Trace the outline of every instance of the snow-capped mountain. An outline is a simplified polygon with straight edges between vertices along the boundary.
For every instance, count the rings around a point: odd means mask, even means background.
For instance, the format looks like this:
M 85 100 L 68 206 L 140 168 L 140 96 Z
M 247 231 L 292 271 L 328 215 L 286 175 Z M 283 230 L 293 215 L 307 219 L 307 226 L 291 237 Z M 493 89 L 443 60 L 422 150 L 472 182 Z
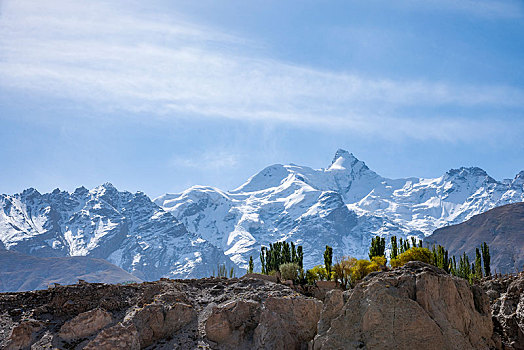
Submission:
M 175 217 L 155 204 L 143 193 L 119 192 L 112 184 L 107 183 L 90 191 L 83 187 L 78 188 L 72 193 L 56 190 L 51 193 L 41 194 L 34 189 L 29 189 L 20 194 L 10 195 L 0 195 L 0 240 L 5 248 L 40 257 L 61 256 L 86 256 L 105 259 L 142 279 L 153 280 L 163 277 L 183 278 L 209 276 L 220 262 L 230 267 L 234 266 L 221 250 L 185 228 Z
M 335 256 L 348 255 L 365 258 L 372 235 L 388 236 L 395 235 L 403 237 L 416 236 L 422 238 L 429 235 L 437 228 L 462 222 L 475 215 L 504 204 L 524 201 L 524 172 L 519 173 L 514 180 L 496 181 L 480 168 L 462 168 L 450 170 L 441 177 L 430 179 L 417 178 L 391 179 L 381 177 L 350 153 L 339 149 L 328 169 L 316 169 L 294 165 L 272 165 L 253 176 L 237 189 L 227 192 L 211 187 L 194 186 L 179 194 L 167 194 L 155 199 L 156 203 L 174 216 L 185 225 L 189 232 L 198 233 L 202 238 L 219 247 L 238 265 L 245 266 L 250 255 L 257 259 L 260 246 L 279 240 L 290 240 L 304 246 L 305 256 L 304 264 L 308 267 L 322 262 L 322 255 L 326 244 L 333 247 Z
M 220 263 L 229 268 L 235 266 L 237 271 L 246 267 L 250 256 L 254 258 L 256 269 L 260 269 L 259 255 L 260 247 L 279 240 L 289 240 L 304 246 L 304 264 L 307 269 L 323 261 L 322 255 L 326 245 L 333 247 L 335 257 L 346 255 L 365 258 L 372 235 L 425 238 L 437 228 L 462 222 L 475 215 L 504 204 L 524 201 L 524 170 L 512 180 L 496 181 L 480 168 L 462 168 L 450 170 L 440 177 L 432 179 L 411 178 L 389 179 L 380 176 L 347 151 L 338 150 L 328 169 L 317 169 L 295 165 L 273 165 L 264 169 L 235 190 L 225 192 L 212 187 L 194 186 L 179 194 L 166 194 L 152 201 L 143 193 L 120 192 L 109 183 L 90 190 L 81 187 L 70 193 L 58 190 L 45 194 L 29 189 L 18 195 L 0 195 L 0 247 L 36 256 L 86 256 L 105 259 L 144 280 L 152 280 L 161 277 L 202 277 L 211 275 Z

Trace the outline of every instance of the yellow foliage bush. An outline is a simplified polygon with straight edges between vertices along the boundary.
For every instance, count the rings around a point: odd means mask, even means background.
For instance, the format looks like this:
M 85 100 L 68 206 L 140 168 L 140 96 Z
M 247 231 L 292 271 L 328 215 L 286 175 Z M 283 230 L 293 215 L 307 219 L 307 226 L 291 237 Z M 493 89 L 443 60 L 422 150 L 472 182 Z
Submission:
M 327 276 L 328 276 L 327 272 L 324 266 L 322 265 L 317 265 L 311 269 L 307 270 L 306 275 L 307 282 L 310 284 L 314 284 L 316 281 L 323 280 L 327 280 Z
M 370 273 L 376 271 L 380 271 L 385 264 L 385 258 L 381 257 L 374 257 L 371 261 L 363 259 L 362 260 L 358 260 L 351 270 L 351 283 L 354 283 L 362 279 Z M 383 258 L 384 260 L 380 259 Z
M 351 280 L 351 270 L 357 262 L 357 258 L 347 256 L 338 259 L 333 267 L 333 272 L 334 278 L 339 284 L 345 288 L 348 287 Z
M 431 263 L 431 259 L 432 255 L 430 250 L 426 248 L 412 247 L 403 253 L 399 255 L 395 258 L 390 260 L 391 266 L 394 268 L 402 266 L 410 261 L 419 261 L 427 263 Z

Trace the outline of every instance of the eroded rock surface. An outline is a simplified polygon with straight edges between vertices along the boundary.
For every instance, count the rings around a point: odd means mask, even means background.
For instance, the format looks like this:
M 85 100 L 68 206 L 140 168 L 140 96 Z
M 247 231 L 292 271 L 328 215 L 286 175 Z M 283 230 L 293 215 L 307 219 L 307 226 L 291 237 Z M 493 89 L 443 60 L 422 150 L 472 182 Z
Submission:
M 426 264 L 413 262 L 397 270 L 372 273 L 353 289 L 346 291 L 335 289 L 326 293 L 322 300 L 307 297 L 286 286 L 258 278 L 227 279 L 213 278 L 194 280 L 166 280 L 125 285 L 82 284 L 32 292 L 0 294 L 0 349 L 15 349 L 169 349 L 364 349 L 497 349 L 520 350 L 523 343 L 524 275 L 509 278 L 485 280 L 481 288 Z
M 99 308 L 82 313 L 68 321 L 60 328 L 59 335 L 63 340 L 70 340 L 88 337 L 102 329 L 112 322 L 111 314 Z
M 453 277 L 432 266 L 416 262 L 412 262 L 400 269 L 371 275 L 353 289 L 346 292 L 342 299 L 340 293 L 330 294 L 322 314 L 318 334 L 314 341 L 314 349 L 433 349 L 438 350 L 453 349 L 460 350 L 493 348 L 495 344 L 492 339 L 493 329 L 487 297 L 481 292 L 477 295 L 465 280 Z M 336 312 L 342 301 L 344 306 Z
M 246 278 L 242 279 L 207 278 L 196 280 L 167 280 L 126 285 L 81 284 L 31 292 L 0 294 L 0 348 L 17 349 L 41 348 L 62 349 L 124 349 L 129 350 L 149 348 L 162 349 L 239 349 L 254 348 L 256 344 L 266 344 L 264 348 L 281 349 L 306 345 L 316 335 L 316 325 L 320 316 L 321 302 L 304 296 L 285 286 L 261 279 Z M 278 343 L 269 336 L 276 331 L 294 340 L 284 343 Z
M 43 328 L 43 323 L 35 320 L 26 320 L 21 322 L 13 328 L 11 333 L 4 347 L 8 350 L 26 349 L 29 348 L 35 339 L 35 334 Z
M 500 337 L 504 349 L 511 350 L 524 350 L 524 271 L 518 275 L 501 277 L 493 277 L 483 281 L 482 286 L 491 300 L 491 306 L 495 331 Z

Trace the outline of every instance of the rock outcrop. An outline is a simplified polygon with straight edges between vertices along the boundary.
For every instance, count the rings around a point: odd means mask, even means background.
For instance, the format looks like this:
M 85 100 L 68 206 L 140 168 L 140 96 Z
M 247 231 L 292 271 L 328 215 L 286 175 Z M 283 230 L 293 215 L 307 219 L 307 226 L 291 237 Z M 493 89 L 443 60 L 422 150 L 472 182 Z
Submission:
M 410 262 L 403 268 L 387 272 L 372 274 L 352 290 L 342 293 L 335 291 L 328 294 L 319 325 L 319 332 L 314 341 L 314 349 L 433 349 L 437 350 L 452 349 L 488 349 L 496 346 L 492 339 L 493 329 L 487 297 L 479 290 L 475 291 L 465 280 L 453 277 L 432 266 L 417 262 Z
M 109 313 L 99 308 L 98 308 L 80 314 L 67 322 L 60 328 L 59 334 L 60 338 L 68 341 L 70 340 L 84 338 L 93 334 L 104 328 L 112 322 L 112 318 Z
M 436 349 L 441 350 L 484 349 L 523 350 L 524 308 L 524 275 L 483 280 L 482 287 L 472 286 L 465 280 L 454 277 L 435 267 L 418 262 L 410 262 L 400 269 L 372 273 L 348 292 L 333 288 L 320 299 L 309 298 L 284 285 L 257 278 L 211 278 L 195 280 L 167 280 L 126 285 L 81 284 L 31 292 L 0 294 L 0 349 L 127 349 L 308 349 Z
M 12 350 L 23 349 L 27 348 L 35 341 L 35 337 L 36 333 L 42 329 L 42 322 L 34 320 L 27 320 L 22 322 L 13 328 L 12 332 L 8 340 L 5 345 L 6 350 Z
M 286 286 L 261 279 L 249 278 L 237 279 L 209 278 L 197 280 L 167 280 L 126 285 L 110 285 L 85 283 L 69 286 L 58 286 L 52 289 L 18 293 L 0 294 L 0 348 L 17 349 L 42 348 L 65 349 L 121 349 L 132 350 L 153 347 L 157 349 L 245 349 L 249 348 L 272 349 L 305 349 L 315 335 L 322 306 L 320 301 L 300 294 Z
M 504 349 L 511 350 L 524 350 L 524 271 L 517 275 L 486 278 L 481 285 L 491 300 L 491 307 L 495 331 L 503 345 Z

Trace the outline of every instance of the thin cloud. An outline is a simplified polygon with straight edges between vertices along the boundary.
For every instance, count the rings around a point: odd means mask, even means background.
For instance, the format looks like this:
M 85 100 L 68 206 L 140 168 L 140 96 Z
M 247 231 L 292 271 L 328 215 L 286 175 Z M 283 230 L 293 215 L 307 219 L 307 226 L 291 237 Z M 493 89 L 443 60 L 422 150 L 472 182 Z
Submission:
M 203 170 L 219 170 L 236 166 L 239 162 L 238 155 L 224 151 L 217 151 L 213 152 L 196 153 L 189 156 L 177 156 L 173 157 L 170 163 L 170 167 L 179 167 Z
M 524 7 L 522 1 L 510 0 L 426 0 L 422 1 L 414 0 L 405 0 L 403 3 L 413 9 L 420 9 L 433 11 L 445 11 L 465 14 L 488 19 L 514 19 L 523 17 L 524 13 Z
M 154 18 L 121 11 L 95 1 L 88 3 L 71 1 L 65 6 L 59 1 L 6 1 L 0 23 L 0 88 L 27 91 L 47 96 L 64 98 L 91 105 L 95 108 L 147 113 L 164 118 L 199 117 L 285 123 L 301 127 L 339 128 L 388 137 L 393 133 L 414 138 L 426 137 L 445 140 L 460 137 L 485 137 L 493 123 L 489 119 L 474 121 L 463 118 L 442 117 L 430 119 L 401 114 L 411 107 L 430 110 L 441 107 L 513 109 L 522 110 L 524 91 L 508 86 L 476 86 L 426 81 L 397 81 L 389 79 L 370 79 L 362 76 L 323 71 L 264 58 L 254 54 L 249 40 L 193 23 L 176 14 Z M 498 121 L 498 132 L 514 132 L 515 125 Z M 181 165 L 192 166 L 191 162 L 179 161 Z M 473 127 L 480 132 L 468 132 Z

